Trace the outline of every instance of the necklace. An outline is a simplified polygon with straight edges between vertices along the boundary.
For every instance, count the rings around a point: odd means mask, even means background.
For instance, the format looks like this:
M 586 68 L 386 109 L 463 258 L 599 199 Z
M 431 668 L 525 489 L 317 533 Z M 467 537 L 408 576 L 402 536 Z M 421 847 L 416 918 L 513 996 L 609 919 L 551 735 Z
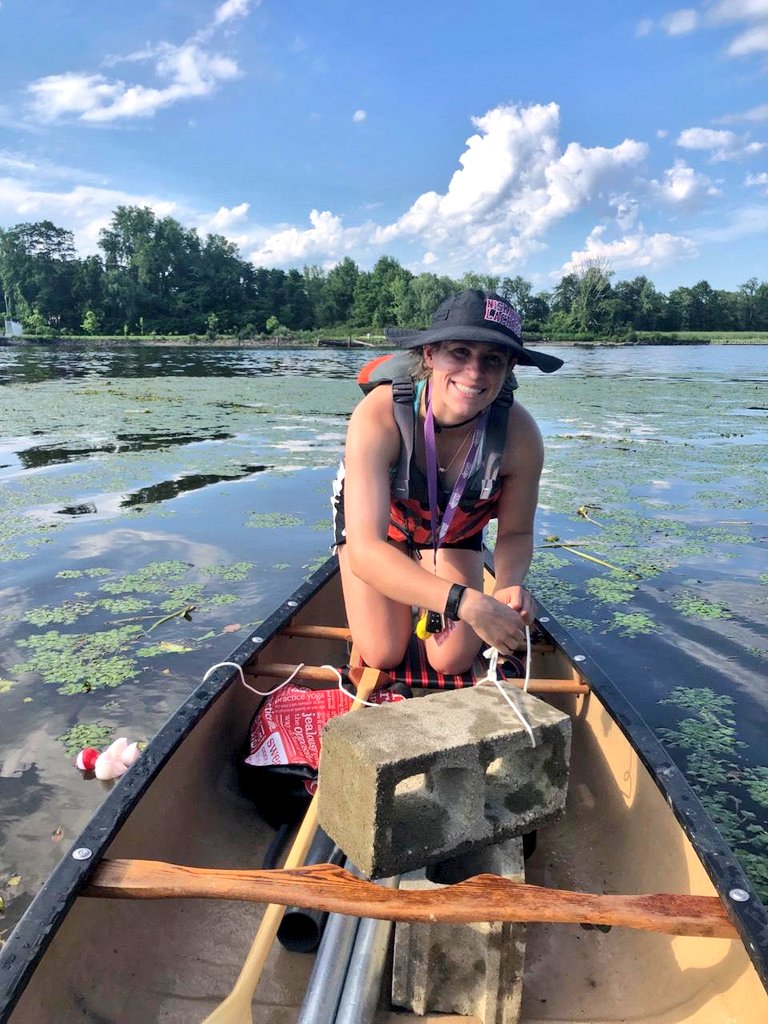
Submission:
M 456 461 L 459 455 L 466 447 L 472 433 L 467 433 L 464 439 L 456 450 L 448 463 L 445 467 L 438 465 L 439 472 L 444 473 L 448 472 Z
M 468 424 L 474 421 L 480 413 L 476 413 L 475 415 L 461 422 L 453 424 L 440 424 L 435 421 L 434 425 L 436 434 L 445 430 L 449 430 L 459 428 Z

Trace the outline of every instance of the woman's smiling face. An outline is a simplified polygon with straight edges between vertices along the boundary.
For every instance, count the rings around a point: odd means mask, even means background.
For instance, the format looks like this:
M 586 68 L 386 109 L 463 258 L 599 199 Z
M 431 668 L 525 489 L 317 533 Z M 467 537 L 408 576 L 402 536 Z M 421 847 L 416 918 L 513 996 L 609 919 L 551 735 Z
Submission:
M 504 347 L 479 342 L 449 341 L 440 344 L 424 346 L 424 360 L 431 373 L 431 398 L 435 414 L 441 422 L 461 421 L 475 415 L 496 399 L 505 379 L 516 362 Z

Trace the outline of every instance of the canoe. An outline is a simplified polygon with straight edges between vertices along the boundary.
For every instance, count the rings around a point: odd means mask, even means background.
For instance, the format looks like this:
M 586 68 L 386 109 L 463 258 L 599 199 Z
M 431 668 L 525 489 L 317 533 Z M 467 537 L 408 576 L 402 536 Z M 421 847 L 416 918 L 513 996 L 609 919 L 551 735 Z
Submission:
M 347 910 L 333 922 L 350 921 L 349 913 L 411 920 L 434 913 L 435 905 L 402 904 L 404 895 L 345 876 L 341 867 L 308 869 L 310 876 L 258 871 L 274 833 L 240 789 L 237 765 L 258 697 L 240 684 L 238 665 L 251 685 L 267 690 L 288 665 L 344 665 L 350 658 L 337 563 L 330 559 L 262 624 L 182 705 L 112 791 L 38 894 L 0 952 L 0 1021 L 18 1024 L 66 1024 L 71 1021 L 188 1024 L 205 1020 L 229 993 L 248 954 L 266 900 L 294 904 L 303 896 L 320 908 Z M 611 680 L 547 612 L 540 611 L 530 687 L 571 717 L 573 746 L 567 808 L 560 821 L 539 830 L 537 847 L 526 863 L 526 886 L 497 901 L 499 919 L 527 918 L 522 1022 L 632 1022 L 636 1024 L 749 1024 L 768 1021 L 768 914 L 733 856 L 669 756 Z M 273 946 L 251 1005 L 255 1024 L 296 1022 L 317 957 Z M 386 979 L 375 992 L 375 1024 L 482 1019 L 436 1014 L 421 1017 L 390 1007 Z M 477 906 L 490 918 L 486 896 L 506 892 L 486 876 L 455 895 L 467 921 Z M 307 685 L 324 687 L 327 670 L 306 668 Z M 111 898 L 146 895 L 146 877 L 154 881 L 153 896 L 176 894 L 175 898 Z

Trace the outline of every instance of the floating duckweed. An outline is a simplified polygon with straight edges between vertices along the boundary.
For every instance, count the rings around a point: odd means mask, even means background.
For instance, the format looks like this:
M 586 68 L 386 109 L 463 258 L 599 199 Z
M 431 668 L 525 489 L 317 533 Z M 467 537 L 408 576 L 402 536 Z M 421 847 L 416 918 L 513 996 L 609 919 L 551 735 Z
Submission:
M 198 584 L 187 584 L 168 591 L 168 598 L 159 604 L 160 609 L 166 612 L 173 612 L 183 607 L 192 605 L 199 606 L 203 601 L 204 589 L 202 585 Z
M 8 692 L 15 686 L 17 681 L 5 678 L 0 678 L 0 695 Z
M 204 599 L 204 605 L 208 607 L 211 606 L 222 606 L 236 603 L 238 599 L 235 595 L 227 594 L 215 594 Z
M 615 572 L 609 575 L 597 576 L 591 578 L 586 581 L 586 589 L 589 594 L 601 603 L 612 604 L 618 604 L 630 601 L 637 591 L 637 583 L 630 574 Z
M 672 604 L 680 613 L 688 617 L 706 620 L 728 619 L 732 618 L 732 614 L 725 606 L 691 594 L 683 594 L 673 599 Z
M 80 570 L 63 570 L 56 573 L 56 578 L 70 579 L 83 578 L 81 577 L 96 578 L 112 575 L 112 570 L 105 567 L 94 567 Z
M 151 603 L 146 600 L 129 596 L 112 599 L 102 599 L 95 603 L 97 606 L 106 610 L 113 614 L 134 614 L 151 607 Z
M 265 513 L 252 513 L 246 521 L 244 526 L 255 528 L 273 529 L 280 528 L 288 528 L 300 526 L 305 522 L 301 518 L 283 513 L 271 512 Z
M 124 575 L 118 580 L 102 584 L 100 589 L 109 593 L 118 594 L 137 592 L 159 592 L 167 590 L 170 582 L 179 579 L 188 573 L 190 567 L 188 563 L 177 561 L 152 562 L 133 573 Z
M 230 582 L 241 582 L 246 579 L 250 570 L 256 567 L 256 564 L 251 562 L 239 562 L 216 567 L 216 565 L 203 567 L 201 571 L 203 574 L 215 576 L 223 580 Z
M 113 732 L 113 728 L 97 722 L 75 724 L 57 739 L 63 743 L 68 756 L 75 757 L 84 747 L 93 747 L 97 749 L 102 749 L 109 745 Z
M 316 532 L 326 532 L 330 533 L 332 530 L 332 524 L 330 519 L 322 519 L 316 521 L 310 525 L 309 529 Z
M 80 618 L 91 613 L 96 606 L 92 603 L 78 602 L 66 602 L 58 606 L 43 606 L 26 611 L 21 617 L 22 620 L 37 626 L 45 626 L 55 624 L 73 624 Z
M 140 626 L 128 625 L 106 631 L 82 634 L 63 634 L 57 631 L 50 631 L 17 641 L 17 646 L 33 651 L 31 659 L 18 666 L 20 672 L 38 672 L 45 683 L 58 685 L 58 693 L 72 694 L 104 687 L 115 687 L 135 676 L 137 669 L 135 660 L 121 655 L 122 651 L 143 632 Z
M 659 626 L 651 617 L 643 613 L 627 613 L 615 612 L 609 628 L 618 632 L 622 635 L 628 637 L 634 637 L 659 631 Z
M 752 799 L 763 806 L 768 808 L 768 768 L 764 766 L 750 768 L 744 773 L 743 780 Z

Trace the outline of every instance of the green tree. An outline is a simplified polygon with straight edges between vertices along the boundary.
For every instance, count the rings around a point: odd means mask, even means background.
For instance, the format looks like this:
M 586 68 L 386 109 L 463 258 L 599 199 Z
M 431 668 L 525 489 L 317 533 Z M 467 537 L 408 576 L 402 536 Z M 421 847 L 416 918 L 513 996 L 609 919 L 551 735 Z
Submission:
M 97 333 L 100 327 L 99 321 L 95 313 L 92 309 L 87 309 L 84 315 L 81 327 L 84 332 L 88 334 L 93 335 Z
M 318 317 L 317 322 L 319 326 L 343 324 L 350 320 L 355 297 L 355 292 L 360 272 L 356 263 L 349 257 L 344 257 L 341 262 L 332 268 L 326 278 L 319 307 L 315 307 Z

